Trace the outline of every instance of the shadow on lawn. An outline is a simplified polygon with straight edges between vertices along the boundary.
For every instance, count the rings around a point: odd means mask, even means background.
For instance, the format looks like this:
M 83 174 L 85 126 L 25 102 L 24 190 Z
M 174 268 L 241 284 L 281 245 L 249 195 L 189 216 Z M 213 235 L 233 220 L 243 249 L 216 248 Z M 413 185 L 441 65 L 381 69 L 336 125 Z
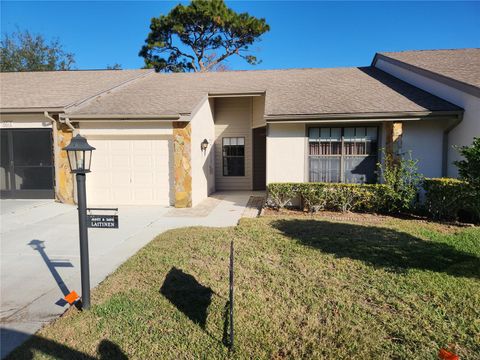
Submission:
M 26 340 L 25 343 L 8 355 L 7 360 L 12 359 L 16 359 L 29 360 L 38 357 L 39 353 L 56 359 L 69 360 L 73 359 L 90 360 L 126 360 L 128 358 L 116 344 L 108 340 L 104 339 L 99 343 L 97 350 L 98 357 L 91 356 L 54 341 L 35 335 L 31 336 L 25 333 L 14 330 L 1 328 L 2 342 L 2 358 L 16 345 Z
M 289 219 L 287 220 L 278 220 L 272 223 L 273 227 L 303 244 L 334 255 L 339 258 L 348 258 L 362 261 L 371 266 L 384 268 L 390 271 L 401 273 L 412 268 L 446 273 L 451 275 L 475 278 L 480 278 L 480 257 L 460 251 L 447 244 L 423 240 L 405 233 L 386 228 L 312 220 Z
M 160 290 L 160 293 L 165 296 L 168 300 L 182 312 L 191 320 L 205 330 L 207 315 L 207 311 L 210 304 L 213 293 L 212 289 L 201 284 L 192 276 L 173 266 L 168 273 Z

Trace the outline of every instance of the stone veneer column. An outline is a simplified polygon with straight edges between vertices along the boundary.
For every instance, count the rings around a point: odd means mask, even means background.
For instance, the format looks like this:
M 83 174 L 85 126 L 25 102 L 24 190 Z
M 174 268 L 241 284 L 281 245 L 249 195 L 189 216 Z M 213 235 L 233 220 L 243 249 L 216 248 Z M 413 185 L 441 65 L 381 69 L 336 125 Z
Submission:
M 174 154 L 174 167 L 175 181 L 174 185 L 175 189 L 175 207 L 179 208 L 192 207 L 192 187 L 191 164 L 191 126 L 189 122 L 173 122 Z
M 53 135 L 56 139 L 55 160 L 56 183 L 55 194 L 56 199 L 63 203 L 74 204 L 74 177 L 70 172 L 70 168 L 66 151 L 62 150 L 65 146 L 69 144 L 72 138 L 73 134 L 72 130 L 67 125 L 56 122 L 56 128 Z
M 401 155 L 402 144 L 403 126 L 402 122 L 386 122 L 386 152 L 391 155 L 395 162 Z

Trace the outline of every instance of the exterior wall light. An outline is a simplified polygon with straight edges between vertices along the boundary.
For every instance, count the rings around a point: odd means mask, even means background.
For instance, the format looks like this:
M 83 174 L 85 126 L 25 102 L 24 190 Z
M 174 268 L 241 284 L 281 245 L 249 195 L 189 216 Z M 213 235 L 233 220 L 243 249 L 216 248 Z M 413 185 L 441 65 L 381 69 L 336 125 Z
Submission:
M 80 174 L 82 173 L 84 174 L 90 172 L 91 161 L 92 151 L 96 149 L 88 144 L 87 140 L 83 137 L 81 135 L 77 134 L 66 147 L 63 148 L 63 150 L 67 151 L 70 168 L 72 173 Z
M 209 144 L 208 140 L 206 139 L 204 139 L 201 144 L 201 150 L 205 152 L 206 151 Z
M 88 144 L 87 140 L 80 135 L 76 135 L 67 146 L 62 149 L 67 152 L 71 173 L 76 174 L 77 188 L 77 196 L 79 227 L 80 249 L 81 279 L 81 284 L 82 292 L 81 296 L 83 309 L 90 309 L 90 290 L 89 267 L 88 240 L 87 217 L 86 184 L 86 173 L 90 172 L 91 159 L 92 153 L 95 148 Z

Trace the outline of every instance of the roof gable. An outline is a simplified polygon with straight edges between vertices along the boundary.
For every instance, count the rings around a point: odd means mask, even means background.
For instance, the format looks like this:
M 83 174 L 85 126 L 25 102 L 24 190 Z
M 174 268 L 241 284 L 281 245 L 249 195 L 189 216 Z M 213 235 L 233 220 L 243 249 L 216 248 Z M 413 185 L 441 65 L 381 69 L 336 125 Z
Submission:
M 380 58 L 406 68 L 410 70 L 446 83 L 451 86 L 458 87 L 463 90 L 480 96 L 480 48 L 468 48 L 466 49 L 436 50 L 426 50 L 395 52 L 383 52 L 377 53 L 373 61 L 373 66 L 378 58 Z

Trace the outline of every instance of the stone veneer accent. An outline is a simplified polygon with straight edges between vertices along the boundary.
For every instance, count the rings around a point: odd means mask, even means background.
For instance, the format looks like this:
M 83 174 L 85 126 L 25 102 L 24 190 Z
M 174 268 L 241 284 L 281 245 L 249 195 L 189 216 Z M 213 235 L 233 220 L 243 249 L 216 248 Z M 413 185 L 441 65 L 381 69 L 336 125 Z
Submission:
M 175 176 L 174 180 L 175 198 L 175 207 L 179 208 L 192 207 L 192 186 L 191 163 L 191 126 L 189 122 L 173 122 L 174 160 L 174 172 Z
M 402 122 L 386 122 L 386 153 L 391 154 L 394 160 L 398 160 L 398 159 L 401 154 L 402 144 L 403 126 Z
M 74 177 L 71 173 L 66 150 L 65 152 L 62 148 L 69 144 L 72 138 L 73 134 L 72 130 L 66 125 L 57 122 L 53 135 L 56 139 L 55 160 L 56 184 L 55 198 L 62 203 L 74 204 Z

